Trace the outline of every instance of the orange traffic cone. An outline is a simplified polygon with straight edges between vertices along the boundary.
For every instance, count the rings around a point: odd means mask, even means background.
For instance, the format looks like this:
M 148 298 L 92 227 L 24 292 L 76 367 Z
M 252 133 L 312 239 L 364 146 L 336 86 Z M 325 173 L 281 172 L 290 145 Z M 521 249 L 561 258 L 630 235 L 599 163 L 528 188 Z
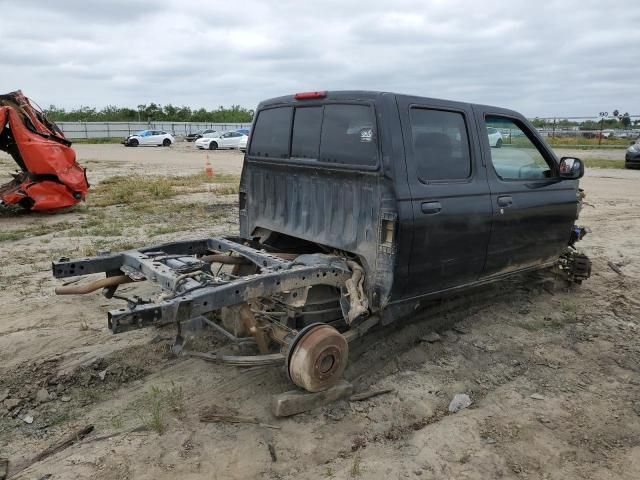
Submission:
M 213 168 L 212 167 L 209 160 L 209 156 L 207 155 L 206 159 L 205 168 L 205 176 L 212 177 L 214 176 Z

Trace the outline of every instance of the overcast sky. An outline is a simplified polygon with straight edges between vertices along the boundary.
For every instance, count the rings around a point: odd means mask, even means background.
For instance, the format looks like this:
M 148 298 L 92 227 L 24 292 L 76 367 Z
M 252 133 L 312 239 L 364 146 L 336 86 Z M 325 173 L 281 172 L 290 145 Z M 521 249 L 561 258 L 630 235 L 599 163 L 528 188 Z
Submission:
M 236 104 L 252 108 L 262 99 L 306 90 L 373 89 L 498 105 L 518 110 L 528 116 L 561 115 L 593 115 L 614 109 L 640 115 L 640 0 L 618 0 L 614 2 L 579 0 L 548 1 L 362 0 L 312 1 L 261 0 L 219 1 L 162 0 L 10 0 L 0 0 L 0 92 L 20 89 L 42 106 L 134 106 L 150 102 L 211 108 Z

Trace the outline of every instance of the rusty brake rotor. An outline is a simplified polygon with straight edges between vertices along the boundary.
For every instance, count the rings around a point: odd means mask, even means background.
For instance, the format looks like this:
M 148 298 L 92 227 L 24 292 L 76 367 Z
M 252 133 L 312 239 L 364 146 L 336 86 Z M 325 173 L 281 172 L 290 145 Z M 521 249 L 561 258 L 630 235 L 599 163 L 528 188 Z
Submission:
M 348 358 L 348 344 L 343 335 L 330 325 L 319 323 L 308 326 L 301 330 L 290 346 L 287 358 L 288 374 L 293 383 L 310 392 L 319 392 L 327 389 L 338 381 L 345 369 Z

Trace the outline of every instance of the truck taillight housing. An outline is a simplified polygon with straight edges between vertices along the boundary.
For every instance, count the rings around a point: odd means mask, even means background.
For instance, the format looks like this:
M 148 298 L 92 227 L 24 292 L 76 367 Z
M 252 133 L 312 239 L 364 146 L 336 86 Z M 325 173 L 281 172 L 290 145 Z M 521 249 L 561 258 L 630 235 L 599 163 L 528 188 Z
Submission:
M 313 91 L 311 92 L 306 92 L 296 93 L 294 96 L 295 99 L 298 100 L 312 99 L 325 98 L 328 92 L 324 91 Z

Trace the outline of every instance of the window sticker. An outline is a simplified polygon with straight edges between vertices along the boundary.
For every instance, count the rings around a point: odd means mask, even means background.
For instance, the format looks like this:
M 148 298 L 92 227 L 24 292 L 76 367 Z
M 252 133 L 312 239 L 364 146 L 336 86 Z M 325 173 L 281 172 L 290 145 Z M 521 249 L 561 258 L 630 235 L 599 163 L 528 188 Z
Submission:
M 360 141 L 363 142 L 371 142 L 373 138 L 373 132 L 372 128 L 362 128 L 360 132 Z

